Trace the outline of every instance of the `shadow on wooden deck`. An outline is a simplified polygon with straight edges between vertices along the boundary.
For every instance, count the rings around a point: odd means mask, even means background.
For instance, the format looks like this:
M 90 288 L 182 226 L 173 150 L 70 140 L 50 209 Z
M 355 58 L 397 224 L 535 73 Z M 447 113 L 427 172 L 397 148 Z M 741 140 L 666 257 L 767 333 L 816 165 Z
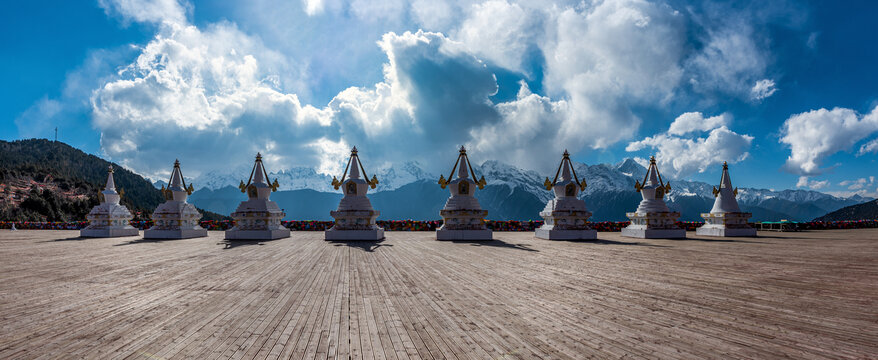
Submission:
M 39 243 L 57 242 L 68 241 L 78 241 L 90 239 L 98 239 L 96 238 L 91 238 L 79 236 L 75 237 L 71 237 L 60 239 L 55 239 L 49 240 L 39 241 Z
M 691 238 L 687 237 L 682 239 L 673 239 L 671 240 L 688 241 L 698 241 L 712 243 L 710 242 L 721 243 L 746 243 L 765 244 L 765 242 L 745 240 L 738 238 L 739 239 L 721 238 Z
M 478 241 L 458 240 L 454 240 L 450 242 L 460 244 L 469 244 L 472 246 L 485 246 L 505 248 L 509 248 L 513 249 L 522 250 L 534 252 L 539 252 L 539 250 L 529 248 L 530 245 L 521 243 L 517 244 L 508 243 L 501 240 L 494 239 L 490 241 Z
M 604 245 L 626 245 L 637 246 L 658 247 L 662 247 L 666 248 L 671 246 L 663 245 L 652 244 L 637 242 L 627 242 L 610 240 L 602 239 L 597 239 L 595 240 L 587 240 L 571 241 L 574 242 L 579 242 L 595 244 Z
M 340 241 L 341 240 L 327 241 L 327 242 L 337 247 L 342 246 L 346 246 L 352 248 L 356 248 L 362 250 L 366 252 L 373 252 L 380 247 L 385 247 L 394 246 L 391 244 L 384 244 L 385 238 L 380 240 L 370 240 Z

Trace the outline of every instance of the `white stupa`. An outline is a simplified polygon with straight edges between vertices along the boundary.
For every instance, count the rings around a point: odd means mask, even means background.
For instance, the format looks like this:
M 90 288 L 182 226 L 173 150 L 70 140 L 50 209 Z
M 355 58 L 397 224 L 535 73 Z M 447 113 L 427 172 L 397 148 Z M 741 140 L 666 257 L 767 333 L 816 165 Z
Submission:
M 728 171 L 728 165 L 724 162 L 720 185 L 718 189 L 714 188 L 715 201 L 710 213 L 702 213 L 701 217 L 705 219 L 705 225 L 696 229 L 696 234 L 700 235 L 729 237 L 736 236 L 756 236 L 756 229 L 752 227 L 748 224 L 748 219 L 753 215 L 750 213 L 745 213 L 741 211 L 736 200 L 737 192 L 737 188 L 733 188 Z
M 368 177 L 359 158 L 357 148 L 353 147 L 348 163 L 340 181 L 334 177 L 332 183 L 335 189 L 342 188 L 344 195 L 336 211 L 331 211 L 330 215 L 336 220 L 333 227 L 325 231 L 325 240 L 355 240 L 368 240 L 372 241 L 384 239 L 384 229 L 376 226 L 376 219 L 381 212 L 373 209 L 371 203 L 366 195 L 369 188 L 374 189 L 379 182 L 373 174 L 372 180 L 366 181 Z M 363 173 L 361 178 L 361 169 Z
M 104 190 L 100 193 L 101 203 L 93 208 L 87 216 L 89 225 L 80 231 L 80 236 L 85 237 L 111 237 L 134 236 L 139 235 L 139 229 L 132 227 L 129 222 L 134 217 L 125 206 L 120 204 L 120 195 L 116 190 L 113 174 L 114 170 L 111 164 L 108 169 L 108 179 Z
M 191 184 L 187 187 L 181 172 L 179 160 L 175 160 L 174 165 L 167 189 L 162 187 L 161 191 L 167 201 L 159 205 L 152 215 L 154 226 L 144 231 L 144 239 L 181 239 L 207 236 L 207 230 L 201 227 L 199 221 L 202 216 L 194 205 L 187 203 L 187 198 L 194 189 Z
M 577 194 L 587 186 L 585 179 L 580 182 L 572 166 L 569 153 L 565 150 L 559 167 L 553 180 L 546 179 L 544 184 L 547 190 L 554 190 L 555 198 L 547 202 L 546 206 L 540 215 L 545 221 L 543 226 L 535 230 L 535 236 L 542 239 L 563 240 L 596 239 L 597 232 L 589 227 L 585 221 L 593 214 L 588 211 L 584 200 L 579 199 Z
M 451 196 L 447 201 L 444 208 L 439 212 L 444 221 L 443 226 L 437 230 L 437 240 L 492 240 L 492 231 L 487 228 L 485 221 L 487 210 L 482 210 L 478 201 L 473 195 L 476 188 L 481 189 L 486 185 L 484 176 L 477 182 L 470 177 L 475 175 L 471 168 L 465 148 L 461 145 L 458 158 L 449 176 L 451 180 L 457 169 L 457 178 L 450 181 L 441 176 L 438 182 L 442 188 L 449 188 Z
M 257 154 L 254 166 L 246 185 L 242 181 L 239 186 L 242 192 L 247 194 L 248 200 L 241 203 L 231 215 L 236 222 L 236 226 L 225 232 L 225 240 L 269 240 L 290 237 L 290 230 L 281 225 L 281 221 L 285 215 L 275 202 L 269 200 L 271 192 L 277 190 L 278 184 L 276 178 L 273 184 L 268 184 L 268 176 L 263 164 L 261 154 Z
M 671 190 L 670 184 L 666 184 L 662 181 L 659 171 L 657 170 L 655 158 L 651 156 L 649 167 L 642 183 L 636 182 L 635 189 L 642 194 L 642 200 L 635 212 L 625 214 L 630 220 L 630 225 L 622 229 L 621 236 L 640 238 L 685 238 L 686 234 L 685 230 L 676 225 L 676 221 L 680 217 L 680 213 L 670 211 L 663 199 L 664 195 Z

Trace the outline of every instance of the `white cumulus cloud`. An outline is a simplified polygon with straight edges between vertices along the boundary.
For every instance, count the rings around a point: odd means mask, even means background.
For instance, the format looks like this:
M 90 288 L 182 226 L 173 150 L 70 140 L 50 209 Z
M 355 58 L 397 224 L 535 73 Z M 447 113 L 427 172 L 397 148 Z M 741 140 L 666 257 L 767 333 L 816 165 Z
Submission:
M 689 82 L 698 92 L 715 92 L 734 95 L 745 99 L 750 97 L 753 84 L 764 75 L 769 63 L 768 52 L 752 19 L 752 14 L 741 13 L 730 6 L 717 5 L 704 17 L 692 17 L 702 28 L 698 35 L 703 45 L 700 50 L 686 61 L 689 72 Z
M 642 120 L 633 109 L 665 109 L 672 103 L 686 103 L 688 95 L 713 91 L 749 98 L 752 85 L 764 77 L 769 58 L 757 35 L 759 28 L 742 15 L 718 25 L 700 9 L 678 8 L 663 1 L 629 0 L 533 2 L 512 0 L 466 1 L 403 1 L 324 0 L 240 2 L 234 5 L 241 27 L 229 21 L 194 27 L 185 18 L 194 8 L 187 3 L 170 0 L 100 0 L 104 10 L 132 21 L 161 23 L 154 38 L 139 48 L 139 57 L 91 93 L 93 126 L 101 132 L 102 149 L 107 155 L 146 175 L 166 171 L 168 158 L 191 156 L 193 175 L 221 164 L 246 164 L 258 150 L 277 167 L 312 166 L 331 173 L 342 160 L 331 160 L 347 146 L 357 145 L 365 159 L 370 155 L 384 163 L 416 159 L 431 168 L 461 143 L 472 147 L 474 159 L 496 159 L 539 170 L 561 150 L 603 149 L 636 136 Z M 686 113 L 676 119 L 667 132 L 640 141 L 634 146 L 659 148 L 663 160 L 683 151 L 674 170 L 680 177 L 722 160 L 735 161 L 746 157 L 752 137 L 729 131 L 730 116 Z M 533 90 L 521 82 L 516 98 L 495 100 L 499 85 L 492 68 L 504 68 L 523 79 L 543 79 Z M 692 33 L 706 34 L 692 44 Z M 404 31 L 429 27 L 440 31 Z
M 791 152 L 785 164 L 785 170 L 796 174 L 811 176 L 820 174 L 825 170 L 820 168 L 824 160 L 828 157 L 841 151 L 849 150 L 858 142 L 878 131 L 878 106 L 868 114 L 862 116 L 853 110 L 844 108 L 836 108 L 829 110 L 823 108 L 793 115 L 784 122 L 781 129 L 782 136 L 780 141 L 788 146 Z
M 523 58 L 528 47 L 532 42 L 531 37 L 534 33 L 534 14 L 528 12 L 517 4 L 511 4 L 504 0 L 492 0 L 479 4 L 472 5 L 473 9 L 468 18 L 464 20 L 456 34 L 455 38 L 467 45 L 472 52 L 482 58 L 490 61 L 499 66 L 524 73 L 522 66 Z
M 715 119 L 707 123 L 700 113 L 686 113 L 677 118 L 673 124 L 688 123 L 701 127 L 694 130 L 677 128 L 675 132 L 668 132 L 645 138 L 628 144 L 625 151 L 634 152 L 650 148 L 658 151 L 655 156 L 659 166 L 673 177 L 679 178 L 707 170 L 710 166 L 724 162 L 734 163 L 746 159 L 749 155 L 748 151 L 754 138 L 749 135 L 739 134 L 728 129 L 725 114 L 707 119 Z M 706 137 L 694 136 L 708 132 Z
M 684 135 L 691 132 L 699 132 L 708 131 L 723 126 L 727 126 L 731 121 L 731 115 L 727 113 L 724 113 L 720 115 L 705 118 L 701 112 L 687 112 L 677 117 L 671 124 L 669 128 L 668 133 L 672 135 Z
M 845 187 L 849 190 L 861 190 L 865 188 L 875 187 L 875 176 L 870 176 L 867 178 L 861 178 L 854 180 L 846 180 L 839 183 L 839 185 Z
M 180 24 L 186 23 L 186 7 L 176 0 L 98 0 L 99 5 L 103 8 L 108 15 L 118 14 L 124 18 L 139 22 L 159 23 L 170 22 Z
M 797 182 L 796 187 L 803 188 L 808 188 L 812 190 L 818 190 L 826 187 L 830 184 L 828 180 L 817 181 L 819 180 L 809 180 L 809 176 L 800 176 Z
M 857 154 L 859 156 L 861 156 L 870 153 L 878 153 L 878 139 L 874 139 L 862 145 L 859 150 Z
M 249 162 L 257 151 L 263 151 L 269 167 L 311 166 L 326 172 L 338 171 L 347 147 L 357 144 L 365 158 L 370 157 L 386 162 L 416 160 L 429 167 L 444 168 L 446 164 L 435 159 L 452 158 L 456 147 L 461 144 L 482 148 L 484 152 L 473 156 L 484 160 L 498 158 L 498 154 L 521 143 L 507 141 L 485 146 L 481 142 L 485 135 L 501 140 L 509 129 L 492 128 L 501 123 L 520 125 L 539 120 L 531 114 L 545 105 L 548 113 L 559 113 L 557 123 L 565 122 L 564 102 L 555 102 L 523 91 L 518 100 L 494 105 L 488 98 L 497 91 L 497 83 L 492 73 L 460 43 L 453 42 L 440 34 L 423 32 L 385 35 L 378 44 L 388 57 L 384 81 L 369 87 L 353 87 L 340 92 L 325 108 L 303 104 L 296 95 L 277 90 L 258 56 L 268 51 L 257 40 L 246 36 L 232 26 L 224 25 L 201 31 L 193 26 L 170 27 L 143 48 L 137 59 L 122 71 L 120 77 L 103 85 L 92 96 L 94 126 L 102 132 L 102 149 L 112 158 L 147 175 L 164 173 L 170 158 L 190 159 L 186 166 L 195 174 L 214 168 L 217 163 L 242 164 Z M 563 133 L 560 127 L 548 127 L 545 133 L 549 139 L 558 139 Z M 536 159 L 546 152 L 528 155 Z
M 757 81 L 751 90 L 751 96 L 753 100 L 759 101 L 769 97 L 773 95 L 777 90 L 775 86 L 775 81 L 768 79 L 764 79 Z

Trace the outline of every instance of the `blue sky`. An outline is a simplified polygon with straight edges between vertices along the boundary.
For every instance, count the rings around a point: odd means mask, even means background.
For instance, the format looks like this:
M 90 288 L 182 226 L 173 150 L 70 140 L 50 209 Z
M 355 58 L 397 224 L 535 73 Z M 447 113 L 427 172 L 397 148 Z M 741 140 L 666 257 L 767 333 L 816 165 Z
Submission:
M 871 19 L 878 11 L 876 2 L 740 2 L 620 0 L 572 2 L 459 1 L 261 0 L 242 2 L 153 0 L 102 0 L 94 2 L 10 3 L 0 17 L 3 36 L 0 70 L 5 81 L 0 98 L 0 139 L 51 137 L 57 125 L 61 140 L 124 165 L 146 176 L 164 176 L 172 158 L 180 158 L 191 174 L 247 163 L 261 150 L 274 168 L 309 166 L 328 172 L 337 171 L 352 144 L 382 167 L 414 159 L 430 170 L 446 168 L 458 144 L 467 144 L 475 161 L 493 159 L 547 173 L 565 147 L 579 160 L 590 164 L 656 155 L 665 176 L 716 182 L 722 161 L 731 163 L 735 185 L 770 188 L 804 188 L 839 194 L 878 195 L 878 183 L 874 180 L 878 147 L 878 25 Z

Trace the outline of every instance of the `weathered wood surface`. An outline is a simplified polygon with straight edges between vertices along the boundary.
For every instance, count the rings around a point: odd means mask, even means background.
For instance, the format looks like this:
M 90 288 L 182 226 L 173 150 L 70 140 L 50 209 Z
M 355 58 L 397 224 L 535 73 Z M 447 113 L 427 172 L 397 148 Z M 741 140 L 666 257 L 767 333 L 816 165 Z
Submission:
M 545 358 L 797 358 L 878 358 L 878 230 L 843 230 L 794 233 L 762 233 L 763 237 L 748 239 L 635 240 L 604 232 L 596 242 L 557 242 L 535 239 L 531 233 L 495 233 L 496 241 L 484 244 L 437 242 L 429 232 L 389 232 L 380 244 L 326 243 L 319 232 L 294 232 L 292 238 L 258 243 L 224 243 L 220 232 L 211 232 L 209 238 L 153 242 L 132 238 L 78 239 L 75 231 L 0 231 L 0 358 L 198 358 L 482 359 Z

